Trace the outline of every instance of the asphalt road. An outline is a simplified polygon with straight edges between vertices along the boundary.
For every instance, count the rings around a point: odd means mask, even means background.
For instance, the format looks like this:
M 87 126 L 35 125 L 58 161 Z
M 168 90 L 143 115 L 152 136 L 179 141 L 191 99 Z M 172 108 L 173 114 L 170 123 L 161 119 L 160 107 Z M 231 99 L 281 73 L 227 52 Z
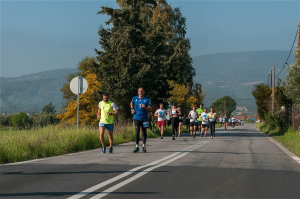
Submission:
M 0 198 L 103 198 L 225 198 L 300 198 L 300 163 L 291 157 L 291 153 L 285 149 L 268 136 L 256 130 L 254 125 L 243 125 L 226 131 L 222 128 L 215 131 L 217 136 L 213 139 L 196 137 L 196 140 L 185 134 L 173 141 L 170 137 L 150 139 L 147 140 L 147 153 L 141 153 L 133 154 L 134 144 L 133 142 L 115 146 L 113 154 L 102 154 L 100 149 L 37 160 L 0 166 Z

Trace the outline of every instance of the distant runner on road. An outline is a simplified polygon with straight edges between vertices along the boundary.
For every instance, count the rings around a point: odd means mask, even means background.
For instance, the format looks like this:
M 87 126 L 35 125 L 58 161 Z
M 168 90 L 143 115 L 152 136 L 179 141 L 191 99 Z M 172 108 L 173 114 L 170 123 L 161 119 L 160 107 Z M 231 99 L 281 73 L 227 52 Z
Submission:
M 138 90 L 138 96 L 133 97 L 130 106 L 131 104 L 131 113 L 134 114 L 134 122 L 136 134 L 135 136 L 136 142 L 136 147 L 133 151 L 133 153 L 137 153 L 139 150 L 139 135 L 140 127 L 142 127 L 142 131 L 143 147 L 142 152 L 144 153 L 148 152 L 146 150 L 146 145 L 145 147 L 147 136 L 147 129 L 149 126 L 148 115 L 148 111 L 152 111 L 152 107 L 151 100 L 147 97 L 145 96 L 145 92 L 143 88 L 141 86 Z
M 223 121 L 223 117 L 221 115 L 219 118 L 220 127 L 222 127 Z
M 224 125 L 226 130 L 227 130 L 228 126 L 228 117 L 226 113 L 225 114 L 223 118 Z
M 164 129 L 164 128 L 166 125 L 166 118 L 167 112 L 165 108 L 164 110 L 164 106 L 163 103 L 160 103 L 160 108 L 156 110 L 155 115 L 157 118 L 158 116 L 158 126 L 161 133 L 161 139 L 163 139 Z
M 208 117 L 207 108 L 205 108 L 203 113 L 201 114 L 202 122 L 202 132 L 204 132 L 204 137 L 207 137 L 208 121 L 208 119 L 207 115 Z
M 171 110 L 170 111 L 170 115 L 172 116 L 171 120 L 172 128 L 172 140 L 175 140 L 175 135 L 177 128 L 178 130 L 179 122 L 179 115 L 181 115 L 181 111 L 177 110 L 176 103 L 173 103 L 173 106 Z
M 198 123 L 199 133 L 201 137 L 203 136 L 204 132 L 201 133 L 202 127 L 202 118 L 200 117 L 198 117 Z M 202 116 L 200 115 L 204 112 L 203 105 L 203 104 L 201 103 L 199 108 L 196 110 L 199 116 Z
M 181 112 L 181 115 L 179 115 L 179 120 L 178 133 L 177 137 L 180 137 L 181 131 L 181 130 L 185 116 L 183 112 L 184 111 L 182 111 L 180 106 L 178 106 L 177 109 L 178 112 Z
M 216 113 L 214 113 L 214 111 L 213 107 L 211 107 L 207 117 L 208 117 L 210 126 L 211 138 L 212 140 L 214 136 L 215 138 L 215 126 L 216 120 L 217 116 L 216 118 Z
M 99 124 L 100 140 L 102 145 L 102 149 L 101 153 L 106 153 L 106 149 L 104 137 L 104 132 L 106 128 L 108 130 L 108 134 L 110 146 L 109 153 L 113 153 L 113 146 L 112 148 L 113 143 L 113 139 L 114 121 L 114 116 L 118 115 L 118 108 L 115 104 L 115 103 L 110 100 L 109 99 L 109 95 L 108 93 L 104 93 L 103 96 L 103 101 L 100 101 L 98 107 L 99 107 L 97 115 L 97 119 L 101 118 L 100 119 Z
M 193 106 L 191 111 L 190 111 L 188 116 L 190 119 L 190 129 L 192 132 L 193 137 L 195 140 L 196 131 L 198 124 L 198 120 L 196 119 L 200 116 L 198 116 L 198 112 L 196 110 L 196 106 Z

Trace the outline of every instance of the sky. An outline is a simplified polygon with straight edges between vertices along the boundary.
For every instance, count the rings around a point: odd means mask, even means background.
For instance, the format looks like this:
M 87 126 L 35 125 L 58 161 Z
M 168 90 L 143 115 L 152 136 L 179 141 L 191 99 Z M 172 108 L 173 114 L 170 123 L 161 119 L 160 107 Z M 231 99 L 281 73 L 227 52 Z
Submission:
M 98 31 L 100 25 L 104 25 L 109 18 L 105 15 L 96 15 L 101 10 L 101 6 L 118 7 L 116 0 L 72 1 L 66 0 L 46 1 L 42 0 L 36 1 L 23 1 L 1 0 L 0 8 L 1 12 L 1 33 L 0 38 L 1 50 L 0 77 L 15 77 L 49 70 L 67 68 L 76 68 L 78 63 L 86 56 L 96 56 L 94 48 L 100 49 Z M 169 0 L 168 3 L 174 8 L 178 6 L 186 19 L 187 29 L 187 37 L 191 42 L 191 49 L 190 53 L 192 57 L 208 54 L 265 50 L 290 50 L 296 34 L 300 15 L 300 1 L 251 1 L 247 0 L 233 1 L 203 1 L 199 0 L 189 1 L 175 1 Z

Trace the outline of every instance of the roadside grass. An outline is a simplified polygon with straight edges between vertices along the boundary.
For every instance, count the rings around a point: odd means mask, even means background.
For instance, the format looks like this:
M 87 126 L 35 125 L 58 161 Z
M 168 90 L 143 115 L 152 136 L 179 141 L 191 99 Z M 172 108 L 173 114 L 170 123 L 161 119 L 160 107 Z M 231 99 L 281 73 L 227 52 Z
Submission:
M 265 122 L 261 122 L 256 125 L 257 128 L 264 133 L 265 133 L 274 137 L 273 138 L 285 145 L 289 150 L 297 156 L 300 157 L 300 136 L 297 134 L 299 133 L 291 128 L 290 128 L 287 130 L 271 129 L 269 125 L 268 126 Z
M 80 127 L 78 131 L 76 127 L 63 127 L 50 125 L 42 128 L 26 130 L 19 130 L 7 129 L 0 131 L 0 164 L 9 163 L 54 156 L 94 149 L 102 147 L 100 141 L 98 128 Z M 114 145 L 134 141 L 135 139 L 135 129 L 131 124 L 126 126 L 116 126 L 114 132 Z M 151 130 L 147 129 L 147 138 L 153 138 L 160 137 L 160 131 L 157 129 L 152 132 Z M 164 136 L 168 136 L 172 135 L 172 131 L 171 127 L 167 127 L 164 132 Z M 108 135 L 106 131 L 105 136 L 105 146 L 109 145 Z

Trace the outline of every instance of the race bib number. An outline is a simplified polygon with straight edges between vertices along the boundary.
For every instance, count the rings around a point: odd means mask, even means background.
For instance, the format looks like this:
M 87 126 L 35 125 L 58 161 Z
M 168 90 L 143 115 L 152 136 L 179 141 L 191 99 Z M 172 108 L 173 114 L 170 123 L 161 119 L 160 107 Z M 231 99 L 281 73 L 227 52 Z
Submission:
M 99 123 L 99 127 L 104 127 L 105 125 L 105 123 L 101 122 Z
M 181 120 L 181 117 L 179 115 L 179 120 Z
M 198 123 L 198 120 L 193 121 L 196 123 Z
M 175 114 L 176 112 L 177 111 L 172 111 L 172 114 Z
M 209 121 L 212 122 L 215 120 L 210 118 Z
M 144 128 L 148 128 L 149 126 L 149 122 L 147 121 L 148 122 L 143 122 L 143 126 Z

